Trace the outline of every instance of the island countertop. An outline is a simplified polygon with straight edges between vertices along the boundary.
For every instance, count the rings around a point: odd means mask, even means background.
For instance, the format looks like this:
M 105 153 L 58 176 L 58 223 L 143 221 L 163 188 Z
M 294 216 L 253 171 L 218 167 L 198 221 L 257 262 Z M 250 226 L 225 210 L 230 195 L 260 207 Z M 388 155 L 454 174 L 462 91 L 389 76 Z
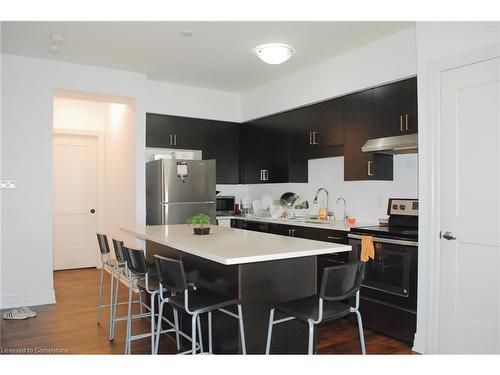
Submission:
M 244 230 L 211 225 L 210 234 L 201 236 L 193 234 L 193 226 L 186 224 L 164 225 L 146 226 L 131 228 L 122 228 L 123 231 L 143 240 L 147 240 L 225 265 L 233 265 L 295 258 L 350 251 L 351 245 L 331 243 L 258 232 Z

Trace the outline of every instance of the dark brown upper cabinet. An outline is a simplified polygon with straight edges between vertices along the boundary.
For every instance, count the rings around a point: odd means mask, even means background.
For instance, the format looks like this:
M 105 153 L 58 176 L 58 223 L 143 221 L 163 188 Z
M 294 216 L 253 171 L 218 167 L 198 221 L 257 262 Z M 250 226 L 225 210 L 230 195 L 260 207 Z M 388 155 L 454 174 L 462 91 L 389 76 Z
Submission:
M 293 159 L 311 159 L 342 155 L 343 151 L 344 136 L 343 117 L 343 98 L 338 98 L 301 108 L 288 112 L 290 119 L 291 147 L 291 155 Z
M 379 137 L 395 136 L 414 133 L 418 133 L 417 102 L 417 78 L 412 78 L 401 81 L 374 88 L 374 95 L 375 109 L 373 126 L 375 129 L 375 134 Z
M 167 115 L 154 114 L 148 113 L 146 117 L 146 147 L 189 149 L 202 150 L 202 159 L 216 159 L 216 183 L 221 184 L 240 184 L 240 124 L 236 123 Z
M 344 153 L 344 181 L 359 180 L 393 180 L 393 156 L 389 155 L 372 153 L 362 153 L 361 148 L 368 139 L 379 137 L 379 129 L 374 128 L 374 89 L 370 89 L 358 93 L 352 94 L 344 98 L 344 122 L 345 130 Z
M 308 175 L 307 170 L 307 160 L 292 160 L 290 153 L 290 142 L 289 119 L 288 112 L 281 114 L 275 115 L 256 120 L 246 123 L 242 129 L 242 182 L 247 184 L 266 183 L 307 182 Z

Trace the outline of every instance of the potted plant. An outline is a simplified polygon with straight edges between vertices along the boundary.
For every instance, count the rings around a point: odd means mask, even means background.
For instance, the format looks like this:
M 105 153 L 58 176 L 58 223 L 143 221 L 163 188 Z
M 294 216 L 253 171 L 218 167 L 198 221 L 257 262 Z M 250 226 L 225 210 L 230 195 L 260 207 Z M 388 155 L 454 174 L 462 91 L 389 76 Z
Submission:
M 208 235 L 210 231 L 210 227 L 208 226 L 203 226 L 205 225 L 209 225 L 210 223 L 210 218 L 208 215 L 202 214 L 201 213 L 194 216 L 193 216 L 187 220 L 187 223 L 190 224 L 198 225 L 199 226 L 193 228 L 194 230 L 194 234 L 197 235 Z

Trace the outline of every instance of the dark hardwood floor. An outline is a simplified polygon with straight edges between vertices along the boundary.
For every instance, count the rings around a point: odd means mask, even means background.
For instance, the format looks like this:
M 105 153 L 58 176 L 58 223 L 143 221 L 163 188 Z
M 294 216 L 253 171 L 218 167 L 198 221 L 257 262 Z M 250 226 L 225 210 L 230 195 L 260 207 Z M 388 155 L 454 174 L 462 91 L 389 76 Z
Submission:
M 109 321 L 107 308 L 103 309 L 100 326 L 96 324 L 96 316 L 98 273 L 97 269 L 77 269 L 79 270 L 58 271 L 54 272 L 54 279 L 57 304 L 37 306 L 32 308 L 39 316 L 19 321 L 11 321 L 2 319 L 0 329 L 0 346 L 4 354 L 7 349 L 18 349 L 29 348 L 34 353 L 103 354 L 122 354 L 124 349 L 125 321 L 117 322 L 115 340 L 110 342 L 108 338 Z M 344 319 L 320 326 L 318 330 L 318 339 L 317 350 L 318 354 L 360 354 L 357 329 Z M 411 347 L 404 343 L 369 330 L 365 328 L 365 340 L 368 354 L 412 354 Z M 137 354 L 150 354 L 150 339 L 143 339 L 132 342 L 132 353 Z M 174 343 L 162 335 L 160 353 L 175 354 L 176 350 Z M 133 325 L 133 333 L 146 332 L 151 328 L 147 319 L 136 319 Z M 109 302 L 109 275 L 105 273 L 104 304 Z M 121 284 L 120 298 L 123 302 L 127 297 L 127 289 Z M 118 308 L 118 315 L 124 315 L 126 311 L 126 304 Z

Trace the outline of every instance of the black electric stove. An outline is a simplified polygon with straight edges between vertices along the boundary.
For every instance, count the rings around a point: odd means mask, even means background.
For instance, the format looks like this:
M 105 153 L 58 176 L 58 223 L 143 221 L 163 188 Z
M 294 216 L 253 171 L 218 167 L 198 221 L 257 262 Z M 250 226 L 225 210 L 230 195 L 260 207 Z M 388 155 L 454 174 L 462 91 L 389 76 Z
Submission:
M 416 326 L 417 290 L 418 238 L 418 200 L 412 199 L 399 199 L 391 198 L 388 203 L 388 226 L 372 226 L 352 228 L 348 236 L 352 249 L 350 253 L 350 260 L 355 261 L 360 259 L 362 236 L 367 235 L 372 236 L 374 247 L 374 258 L 367 261 L 360 296 L 360 308 L 365 326 L 374 330 L 388 335 L 409 343 L 413 342 Z
M 412 199 L 401 199 L 391 198 L 389 200 L 387 214 L 389 215 L 388 226 L 369 226 L 352 228 L 350 233 L 362 235 L 370 235 L 375 237 L 413 241 L 418 241 L 418 200 Z

